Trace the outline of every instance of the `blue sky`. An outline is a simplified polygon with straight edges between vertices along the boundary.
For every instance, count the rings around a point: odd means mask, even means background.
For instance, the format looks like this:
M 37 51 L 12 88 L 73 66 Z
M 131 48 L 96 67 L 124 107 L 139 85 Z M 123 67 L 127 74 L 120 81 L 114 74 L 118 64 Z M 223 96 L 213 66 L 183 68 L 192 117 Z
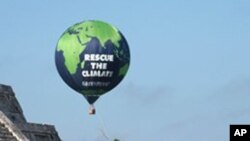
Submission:
M 227 141 L 229 137 L 229 124 L 250 124 L 250 63 L 249 58 L 250 46 L 250 0 L 206 0 L 202 1 L 194 0 L 181 0 L 169 1 L 165 0 L 145 1 L 134 1 L 130 0 L 122 1 L 108 0 L 104 1 L 66 0 L 21 1 L 14 0 L 0 2 L 0 39 L 1 43 L 0 60 L 0 83 L 12 86 L 29 122 L 48 123 L 55 125 L 61 138 L 66 141 L 104 141 L 100 129 L 104 128 L 110 137 L 116 137 L 124 141 L 154 141 L 159 140 L 184 141 Z M 84 98 L 69 88 L 61 79 L 56 70 L 54 59 L 55 46 L 60 36 L 66 28 L 78 22 L 91 19 L 103 20 L 119 28 L 126 38 L 130 46 L 131 56 L 131 65 L 127 75 L 120 85 L 96 102 L 97 116 L 91 116 L 87 114 L 88 105 Z

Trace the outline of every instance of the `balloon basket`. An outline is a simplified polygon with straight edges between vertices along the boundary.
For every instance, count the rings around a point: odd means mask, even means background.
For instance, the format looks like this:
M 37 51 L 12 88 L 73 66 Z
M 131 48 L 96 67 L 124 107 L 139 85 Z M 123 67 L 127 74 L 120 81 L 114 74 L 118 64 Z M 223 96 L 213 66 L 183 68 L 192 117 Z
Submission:
M 90 114 L 88 115 L 95 115 L 96 111 L 94 106 L 92 105 L 90 105 L 88 113 Z

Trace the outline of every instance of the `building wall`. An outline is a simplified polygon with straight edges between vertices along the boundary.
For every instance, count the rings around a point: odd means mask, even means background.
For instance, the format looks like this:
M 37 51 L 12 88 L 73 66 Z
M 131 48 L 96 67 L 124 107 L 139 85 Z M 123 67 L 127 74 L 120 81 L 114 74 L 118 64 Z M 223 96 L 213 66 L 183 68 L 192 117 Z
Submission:
M 41 124 L 31 123 L 27 122 L 25 117 L 23 114 L 22 108 L 21 107 L 15 96 L 15 94 L 11 87 L 9 86 L 0 84 L 0 111 L 2 111 L 15 125 L 18 129 L 20 129 L 25 136 L 32 141 L 61 141 L 61 140 L 54 126 L 45 124 Z
M 11 87 L 10 86 L 2 85 L 0 83 L 0 110 L 6 114 L 9 119 L 11 119 L 13 123 L 25 122 L 23 123 L 27 122 L 23 114 L 22 108 L 21 107 L 15 96 L 15 95 Z

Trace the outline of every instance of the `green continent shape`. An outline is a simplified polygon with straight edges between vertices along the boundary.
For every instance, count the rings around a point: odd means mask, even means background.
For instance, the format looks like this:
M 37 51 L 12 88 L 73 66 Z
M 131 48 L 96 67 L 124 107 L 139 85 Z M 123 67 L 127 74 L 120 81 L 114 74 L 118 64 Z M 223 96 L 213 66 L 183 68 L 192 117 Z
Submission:
M 120 68 L 119 72 L 119 76 L 125 75 L 127 73 L 129 66 L 128 62 L 127 64 L 126 64 Z
M 103 22 L 99 21 L 88 21 L 80 23 L 79 23 L 71 27 L 76 31 L 79 32 L 80 39 L 88 38 L 93 37 L 97 38 L 100 42 L 101 46 L 104 47 L 105 43 L 109 40 L 118 48 L 120 47 L 119 42 L 121 40 L 121 36 L 118 30 L 114 27 L 113 26 Z
M 82 61 L 81 66 L 82 70 L 83 69 L 85 65 L 85 61 Z
M 75 74 L 77 70 L 77 66 L 81 63 L 81 67 L 82 69 L 84 66 L 84 62 L 80 62 L 80 55 L 84 50 L 86 48 L 86 44 L 94 37 L 98 39 L 99 40 L 102 47 L 104 47 L 104 44 L 109 40 L 118 48 L 120 47 L 119 42 L 121 40 L 121 36 L 118 30 L 114 27 L 106 23 L 99 21 L 85 21 L 87 22 L 78 23 L 74 25 L 67 29 L 67 30 L 58 41 L 57 50 L 58 51 L 62 51 L 65 61 L 65 65 L 68 70 L 71 74 Z
M 80 62 L 80 55 L 86 47 L 86 45 L 84 44 L 79 43 L 79 41 L 77 35 L 73 34 L 69 34 L 68 32 L 65 32 L 61 38 L 59 39 L 57 47 L 57 51 L 62 51 L 65 61 L 65 65 L 68 71 L 72 74 L 76 73 L 77 69 L 77 66 Z M 87 43 L 90 39 L 89 40 L 85 40 Z

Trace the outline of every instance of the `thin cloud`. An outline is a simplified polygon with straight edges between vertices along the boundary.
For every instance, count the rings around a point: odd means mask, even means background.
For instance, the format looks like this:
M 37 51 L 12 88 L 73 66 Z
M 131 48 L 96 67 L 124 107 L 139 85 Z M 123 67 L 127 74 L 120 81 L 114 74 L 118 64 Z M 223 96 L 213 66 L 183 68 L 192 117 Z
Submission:
M 222 139 L 226 139 L 226 135 L 223 133 L 227 133 L 229 125 L 235 123 L 241 123 L 241 119 L 246 119 L 242 122 L 246 122 L 247 119 L 250 119 L 250 105 L 249 101 L 250 97 L 250 78 L 245 78 L 235 79 L 222 86 L 219 87 L 210 92 L 211 93 L 209 96 L 205 96 L 201 99 L 196 100 L 183 107 L 182 111 L 178 108 L 178 112 L 182 112 L 189 109 L 188 115 L 180 114 L 184 117 L 177 116 L 176 119 L 171 119 L 171 121 L 165 121 L 161 128 L 156 129 L 163 137 L 167 133 L 171 133 L 165 138 L 174 138 L 179 137 L 179 141 L 184 138 L 187 140 L 193 140 L 192 138 L 185 135 L 190 134 L 202 134 L 208 137 L 212 134 L 217 137 Z M 209 130 L 210 132 L 208 135 L 204 134 L 204 130 Z M 216 122 L 216 130 L 212 129 Z M 201 106 L 197 108 L 196 110 L 196 106 Z M 189 130 L 196 130 L 197 131 L 191 131 Z M 225 132 L 221 133 L 221 131 L 222 130 Z M 187 130 L 189 131 L 187 134 Z M 178 136 L 182 135 L 181 137 Z
M 211 103 L 218 106 L 218 111 L 223 118 L 236 118 L 241 116 L 242 115 L 249 115 L 250 107 L 249 98 L 250 100 L 250 78 L 241 78 L 239 79 L 235 79 L 231 81 L 227 84 L 216 90 L 210 100 L 211 100 Z
M 153 105 L 162 102 L 166 103 L 167 102 L 171 101 L 171 100 L 173 97 L 173 92 L 174 92 L 173 88 L 171 88 L 167 86 L 159 86 L 155 87 L 151 86 L 141 86 L 133 83 L 129 83 L 124 87 L 126 88 L 122 91 L 128 96 L 129 100 L 133 100 L 133 101 L 143 105 Z

